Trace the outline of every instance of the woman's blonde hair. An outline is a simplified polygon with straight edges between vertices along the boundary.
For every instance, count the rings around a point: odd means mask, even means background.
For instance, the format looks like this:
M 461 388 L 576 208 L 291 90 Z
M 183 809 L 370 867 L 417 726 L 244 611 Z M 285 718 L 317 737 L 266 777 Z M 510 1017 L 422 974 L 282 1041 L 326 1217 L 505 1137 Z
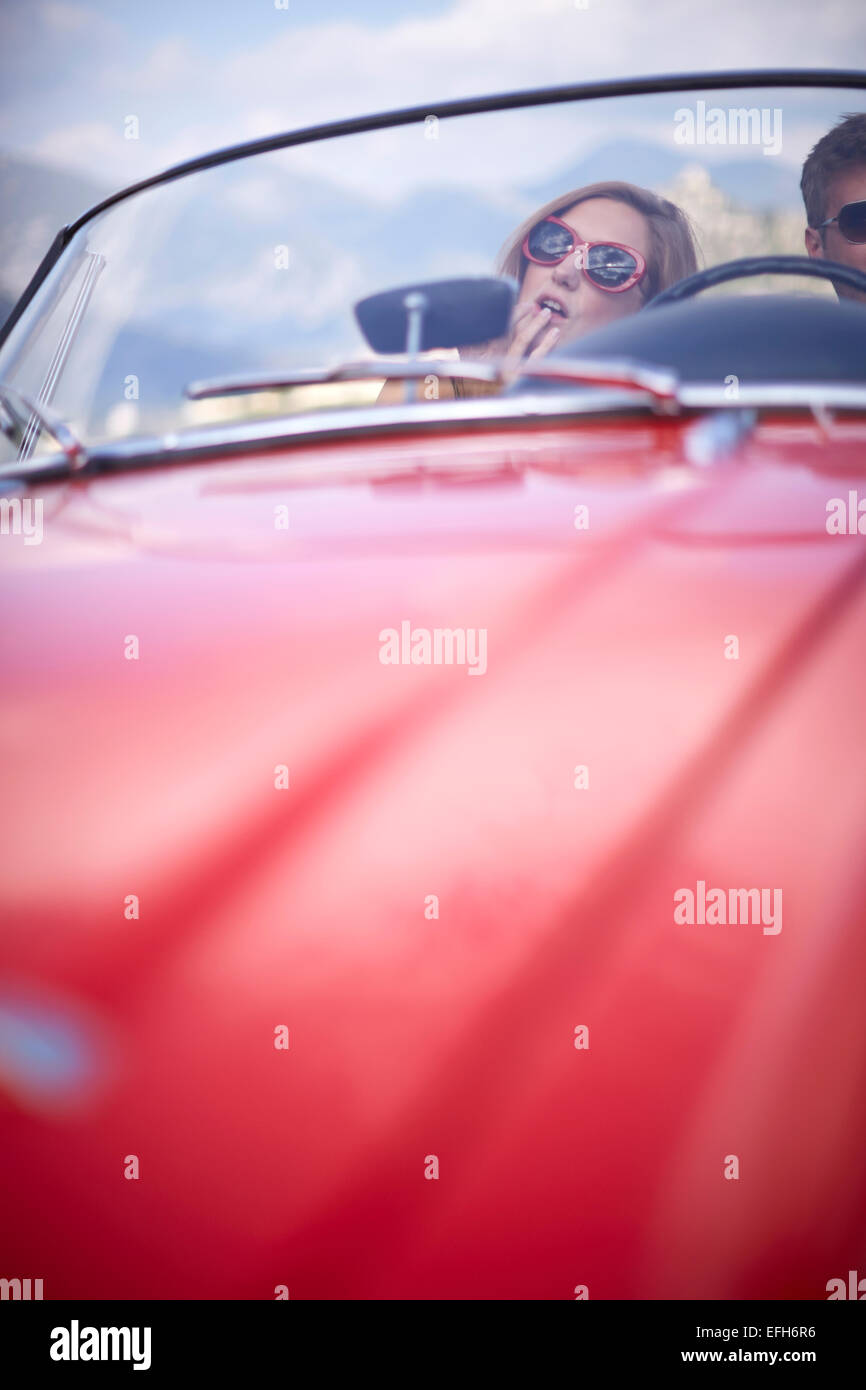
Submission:
M 549 216 L 561 216 L 574 206 L 592 198 L 609 198 L 629 205 L 642 214 L 648 223 L 652 250 L 647 260 L 647 273 L 639 284 L 645 302 L 679 280 L 695 272 L 698 267 L 695 238 L 688 217 L 676 204 L 648 190 L 623 181 L 604 181 L 581 187 L 557 197 L 539 209 L 514 232 L 500 251 L 496 267 L 498 274 L 511 276 L 522 283 L 528 263 L 522 249 L 525 238 L 535 225 Z

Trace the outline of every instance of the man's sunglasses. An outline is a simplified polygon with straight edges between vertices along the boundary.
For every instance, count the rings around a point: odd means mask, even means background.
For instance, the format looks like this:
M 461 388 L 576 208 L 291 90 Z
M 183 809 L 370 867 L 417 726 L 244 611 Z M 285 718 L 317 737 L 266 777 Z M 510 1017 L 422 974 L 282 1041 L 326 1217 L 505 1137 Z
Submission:
M 620 293 L 631 288 L 641 280 L 647 270 L 645 260 L 639 252 L 627 246 L 613 242 L 580 242 L 573 228 L 557 217 L 550 216 L 534 226 L 525 238 L 522 249 L 525 256 L 536 264 L 551 266 L 559 264 L 570 255 L 574 255 L 578 266 L 596 287 L 610 293 Z
M 819 230 L 836 222 L 841 235 L 850 243 L 855 244 L 866 244 L 866 200 L 845 204 L 835 217 L 829 218 L 819 225 Z

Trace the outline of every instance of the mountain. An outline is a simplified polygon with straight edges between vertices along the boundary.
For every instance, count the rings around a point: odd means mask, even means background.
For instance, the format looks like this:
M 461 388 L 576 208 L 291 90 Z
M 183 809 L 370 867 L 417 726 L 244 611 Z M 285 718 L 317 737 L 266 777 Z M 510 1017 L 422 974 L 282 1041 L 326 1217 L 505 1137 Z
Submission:
M 779 161 L 778 157 L 751 154 L 741 158 L 709 159 L 704 147 L 673 147 L 632 140 L 616 140 L 604 144 L 580 161 L 558 170 L 556 174 L 524 188 L 523 193 L 536 205 L 542 205 L 568 191 L 591 183 L 614 179 L 630 182 L 658 191 L 665 190 L 688 166 L 704 165 L 709 171 L 713 184 L 731 199 L 757 212 L 794 209 L 799 206 L 799 170 Z
M 489 272 L 497 251 L 510 232 L 526 216 L 526 206 L 518 195 L 508 200 L 497 199 L 456 184 L 414 191 L 398 203 L 379 209 L 365 234 L 353 239 L 356 250 L 375 275 L 375 283 L 382 288 L 418 278 L 418 249 L 425 239 L 431 242 L 426 273 L 431 279 L 456 274 L 483 274 Z

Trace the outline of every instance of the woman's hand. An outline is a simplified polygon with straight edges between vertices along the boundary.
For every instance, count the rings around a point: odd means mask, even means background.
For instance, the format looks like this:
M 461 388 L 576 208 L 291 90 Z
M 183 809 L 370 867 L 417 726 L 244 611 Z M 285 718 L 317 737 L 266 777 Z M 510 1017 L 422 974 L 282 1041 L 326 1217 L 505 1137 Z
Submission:
M 537 306 L 532 300 L 517 306 L 512 315 L 510 334 L 504 351 L 500 341 L 480 349 L 465 350 L 460 355 L 471 360 L 487 361 L 500 358 L 507 359 L 502 374 L 502 385 L 508 386 L 519 376 L 522 362 L 545 356 L 558 342 L 560 335 L 559 326 L 550 324 L 551 310 L 546 308 L 539 311 Z
M 556 344 L 560 336 L 559 326 L 549 324 L 553 312 L 546 307 L 539 311 L 534 301 L 528 301 L 518 305 L 513 315 L 511 338 L 505 355 L 510 359 L 514 358 L 516 363 L 545 356 Z

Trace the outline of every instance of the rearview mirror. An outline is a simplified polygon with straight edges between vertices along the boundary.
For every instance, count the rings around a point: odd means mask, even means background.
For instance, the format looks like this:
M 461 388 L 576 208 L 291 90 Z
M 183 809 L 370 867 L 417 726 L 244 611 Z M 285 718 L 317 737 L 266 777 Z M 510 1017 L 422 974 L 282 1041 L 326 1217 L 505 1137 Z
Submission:
M 518 288 L 516 281 L 507 277 L 469 277 L 422 283 L 380 292 L 355 304 L 355 316 L 367 342 L 377 354 L 390 355 L 462 347 L 484 343 L 503 336 L 508 329 Z

